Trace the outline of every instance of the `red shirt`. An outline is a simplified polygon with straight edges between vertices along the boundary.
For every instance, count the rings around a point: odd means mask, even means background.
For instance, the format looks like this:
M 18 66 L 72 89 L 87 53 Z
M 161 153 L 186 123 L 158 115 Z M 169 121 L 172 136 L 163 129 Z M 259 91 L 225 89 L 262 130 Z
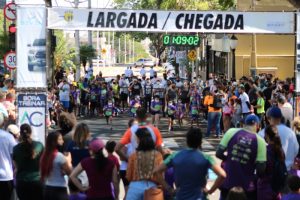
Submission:
M 89 182 L 89 187 L 90 187 L 87 192 L 87 198 L 112 198 L 112 189 L 111 185 L 112 179 L 112 173 L 115 165 L 113 161 L 109 159 L 108 160 L 106 165 L 103 169 L 99 171 L 96 166 L 96 162 L 95 159 L 88 157 L 90 158 L 86 158 L 81 161 L 82 168 L 86 171 Z
M 118 172 L 120 168 L 120 164 L 118 158 L 114 155 L 110 154 L 109 156 L 108 154 L 108 159 L 112 161 L 113 161 L 113 162 L 117 168 Z

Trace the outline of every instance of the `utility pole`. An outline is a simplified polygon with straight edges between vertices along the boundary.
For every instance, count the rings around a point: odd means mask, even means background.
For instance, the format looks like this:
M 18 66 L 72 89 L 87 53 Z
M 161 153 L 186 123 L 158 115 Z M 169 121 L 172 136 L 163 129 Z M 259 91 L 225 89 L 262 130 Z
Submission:
M 124 55 L 125 57 L 124 64 L 128 63 L 127 62 L 127 54 L 126 41 L 126 33 L 124 36 Z
M 88 31 L 88 42 L 89 46 L 93 46 L 92 37 L 92 31 Z M 88 0 L 88 8 L 91 9 L 91 0 Z M 89 64 L 91 67 L 92 63 L 92 58 L 89 58 Z
M 79 81 L 81 75 L 80 72 L 81 72 L 80 67 L 80 45 L 79 30 L 75 30 L 75 53 L 76 57 L 75 57 L 76 73 L 76 81 Z M 79 2 L 79 0 L 75 0 L 75 8 L 78 8 Z
M 52 86 L 54 82 L 54 75 L 53 70 L 54 72 L 53 61 L 53 54 L 54 48 L 53 50 L 52 44 L 53 30 L 51 29 L 46 29 L 46 63 L 46 67 L 47 81 L 49 84 L 50 82 Z M 52 7 L 52 3 L 51 0 L 46 0 L 45 3 L 46 3 L 46 7 L 48 8 Z M 5 25 L 6 27 L 6 24 Z
M 119 35 L 118 42 L 118 63 L 121 63 L 121 39 Z

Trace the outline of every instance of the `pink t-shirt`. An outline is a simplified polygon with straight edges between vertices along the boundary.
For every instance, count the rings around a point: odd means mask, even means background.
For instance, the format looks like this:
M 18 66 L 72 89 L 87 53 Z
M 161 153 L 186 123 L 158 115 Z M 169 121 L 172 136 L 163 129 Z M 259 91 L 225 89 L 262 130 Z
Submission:
M 86 158 L 81 161 L 82 168 L 86 171 L 89 182 L 89 186 L 90 186 L 89 190 L 87 192 L 87 198 L 112 198 L 112 190 L 111 186 L 112 178 L 112 173 L 115 165 L 113 161 L 109 159 L 107 161 L 106 165 L 103 169 L 99 171 L 97 168 L 96 161 L 95 159 L 88 157 L 90 158 Z

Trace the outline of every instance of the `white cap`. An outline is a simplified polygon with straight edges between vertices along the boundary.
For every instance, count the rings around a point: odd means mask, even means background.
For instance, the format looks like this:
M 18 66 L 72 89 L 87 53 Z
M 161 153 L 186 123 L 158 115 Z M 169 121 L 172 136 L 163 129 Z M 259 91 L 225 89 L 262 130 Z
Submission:
M 14 124 L 10 124 L 7 128 L 7 132 L 8 132 L 14 135 L 15 136 L 16 136 L 20 134 L 20 130 L 18 126 Z

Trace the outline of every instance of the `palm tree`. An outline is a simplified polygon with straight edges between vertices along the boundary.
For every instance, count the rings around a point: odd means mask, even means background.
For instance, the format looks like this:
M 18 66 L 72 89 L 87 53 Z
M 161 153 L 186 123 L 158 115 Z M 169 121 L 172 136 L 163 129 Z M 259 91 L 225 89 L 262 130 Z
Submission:
M 96 56 L 96 51 L 92 46 L 88 45 L 82 45 L 84 46 L 80 46 L 80 61 L 81 61 L 84 68 L 86 67 L 87 61 Z

